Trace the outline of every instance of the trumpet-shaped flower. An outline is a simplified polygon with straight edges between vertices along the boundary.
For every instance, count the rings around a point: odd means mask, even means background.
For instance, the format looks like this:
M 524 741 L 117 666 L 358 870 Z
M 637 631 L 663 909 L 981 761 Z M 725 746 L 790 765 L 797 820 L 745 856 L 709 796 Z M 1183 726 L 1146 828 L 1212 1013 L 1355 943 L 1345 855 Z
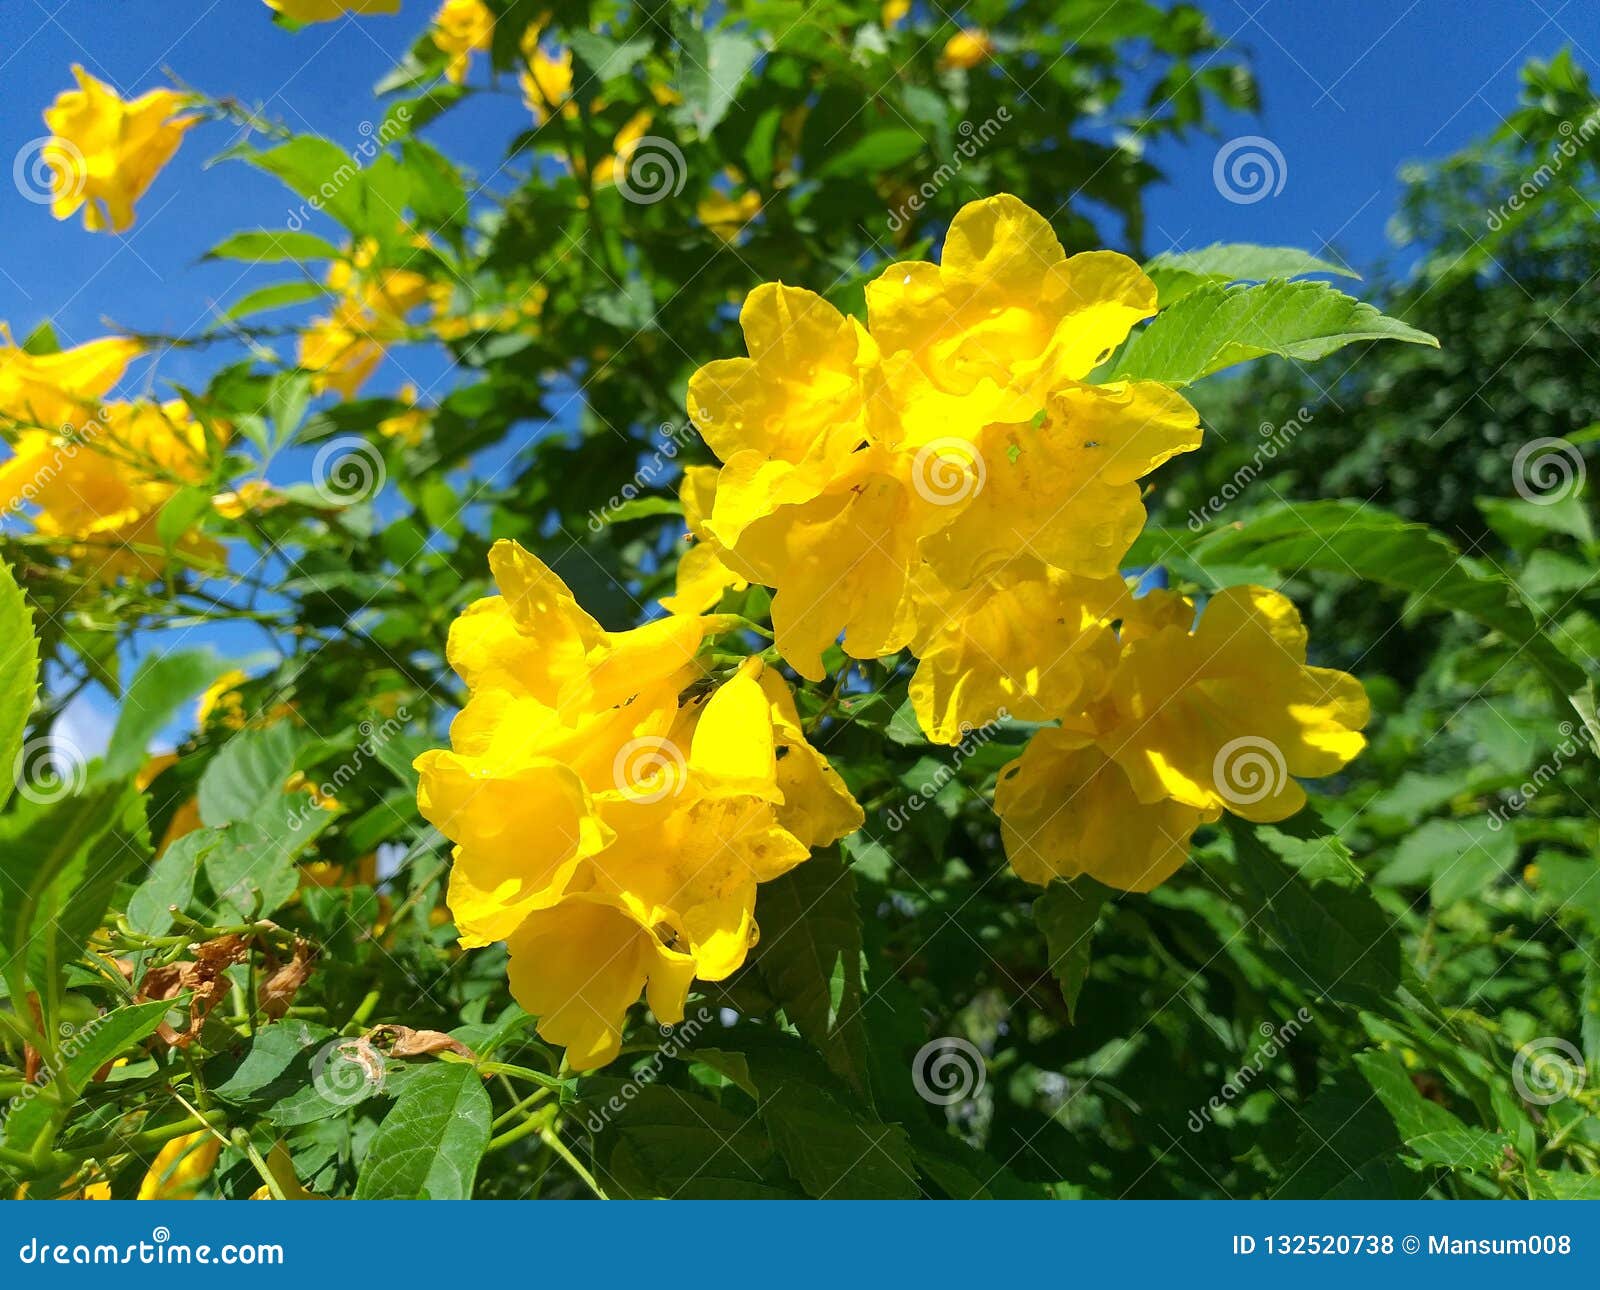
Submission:
M 52 214 L 63 221 L 83 208 L 85 227 L 92 231 L 124 232 L 134 223 L 134 204 L 176 152 L 186 132 L 199 122 L 197 117 L 181 115 L 194 100 L 174 90 L 156 89 L 126 102 L 112 89 L 75 64 L 72 70 L 79 88 L 62 92 L 42 115 L 52 135 L 41 156 L 52 171 Z

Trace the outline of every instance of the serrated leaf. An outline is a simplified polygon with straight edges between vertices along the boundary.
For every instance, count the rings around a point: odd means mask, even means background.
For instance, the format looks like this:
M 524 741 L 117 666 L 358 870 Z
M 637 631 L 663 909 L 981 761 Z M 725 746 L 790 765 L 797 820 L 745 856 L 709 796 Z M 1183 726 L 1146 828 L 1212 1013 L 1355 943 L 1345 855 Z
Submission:
M 1319 501 L 1276 505 L 1209 535 L 1194 552 L 1201 563 L 1282 569 L 1295 572 L 1314 570 L 1355 576 L 1408 593 L 1439 608 L 1461 612 L 1502 633 L 1513 648 L 1527 653 L 1565 694 L 1577 691 L 1583 682 L 1582 671 L 1552 644 L 1506 579 L 1483 572 L 1464 559 L 1447 538 L 1423 524 L 1411 523 L 1372 505 L 1346 501 Z
M 1356 278 L 1360 276 L 1346 267 L 1312 256 L 1300 248 L 1234 243 L 1213 245 L 1193 251 L 1164 253 L 1154 257 L 1144 265 L 1145 273 L 1157 284 L 1161 307 L 1165 308 L 1203 286 L 1245 282 L 1263 282 L 1273 279 L 1289 279 L 1310 274 L 1325 274 Z
M 860 1012 L 863 990 L 861 967 L 861 930 L 852 875 L 832 850 L 817 854 L 782 877 L 759 888 L 757 910 L 762 937 L 754 958 L 769 991 L 801 1034 L 821 1052 L 830 1067 L 860 1091 L 867 1087 L 867 1043 Z
M 1181 387 L 1246 360 L 1269 355 L 1312 362 L 1356 341 L 1390 339 L 1438 347 L 1437 339 L 1319 282 L 1276 282 L 1243 287 L 1201 286 L 1164 311 L 1131 338 L 1113 371 L 1113 379 L 1154 380 Z
M 1045 937 L 1049 955 L 1049 969 L 1060 985 L 1070 1019 L 1075 1019 L 1076 1005 L 1088 975 L 1094 929 L 1105 902 L 1115 894 L 1112 890 L 1088 877 L 1082 877 L 1069 881 L 1057 880 L 1033 904 L 1033 917 Z
M 372 1138 L 359 1175 L 355 1199 L 470 1199 L 477 1167 L 490 1139 L 492 1107 L 478 1071 L 468 1063 L 441 1063 L 416 1071 Z
M 820 1199 L 915 1199 L 921 1195 L 905 1129 L 857 1116 L 824 1090 L 797 1080 L 788 1080 L 761 1102 L 761 1117 L 789 1169 L 808 1195 Z
M 1397 1055 L 1382 1049 L 1358 1053 L 1353 1060 L 1389 1114 L 1406 1146 L 1415 1152 L 1422 1163 L 1454 1169 L 1493 1170 L 1502 1160 L 1510 1139 L 1501 1133 L 1469 1128 L 1447 1109 L 1421 1095 Z
M 0 793 L 0 806 L 6 804 L 14 788 L 14 771 L 22 745 L 27 720 L 34 704 L 39 668 L 37 641 L 34 633 L 31 613 L 9 567 L 0 561 L 0 776 L 4 786 Z
M 695 129 L 701 139 L 708 138 L 727 113 L 744 79 L 761 53 L 761 48 L 751 37 L 738 30 L 726 28 L 704 29 L 685 13 L 681 13 L 674 31 L 680 50 L 680 60 L 677 84 L 682 96 L 678 111 L 680 118 Z
M 287 724 L 278 724 L 262 730 L 244 730 L 234 735 L 211 762 L 200 780 L 198 797 L 201 819 L 207 826 L 215 828 L 251 818 L 270 795 L 282 796 L 286 782 L 293 770 L 299 738 Z
M 218 845 L 221 835 L 213 830 L 198 830 L 177 839 L 154 861 L 146 875 L 130 896 L 127 909 L 128 922 L 134 931 L 151 936 L 163 936 L 170 930 L 173 920 L 171 908 L 185 909 L 191 901 L 196 877 L 205 856 Z

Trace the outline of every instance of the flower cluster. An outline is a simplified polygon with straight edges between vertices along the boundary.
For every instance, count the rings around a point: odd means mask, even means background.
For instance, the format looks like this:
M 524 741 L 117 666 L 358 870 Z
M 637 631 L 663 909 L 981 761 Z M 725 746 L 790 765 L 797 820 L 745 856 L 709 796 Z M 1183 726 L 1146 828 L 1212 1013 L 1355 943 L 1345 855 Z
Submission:
M 717 684 L 701 648 L 735 623 L 722 617 L 673 614 L 627 632 L 607 632 L 581 608 L 556 574 L 517 544 L 502 540 L 490 552 L 499 595 L 472 604 L 450 629 L 449 662 L 469 687 L 470 699 L 451 726 L 452 750 L 431 750 L 418 758 L 420 808 L 455 845 L 448 901 L 465 947 L 507 942 L 512 996 L 540 1018 L 540 1035 L 565 1047 L 572 1069 L 594 1069 L 617 1056 L 625 1013 L 643 991 L 659 1021 L 680 1021 L 692 980 L 722 980 L 742 965 L 756 937 L 755 890 L 861 824 L 862 811 L 826 760 L 807 742 L 789 688 L 778 674 L 750 658 Z
M 137 342 L 120 338 L 105 338 L 55 353 L 36 354 L 10 344 L 0 345 L 0 422 L 13 451 L 0 466 L 0 508 L 14 514 L 27 511 L 38 536 L 68 540 L 69 551 L 97 581 L 112 582 L 121 576 L 158 576 L 166 551 L 156 529 L 161 510 L 181 489 L 205 482 L 211 475 L 212 439 L 184 401 L 101 401 L 141 350 Z M 215 544 L 191 531 L 179 536 L 174 549 L 193 560 L 217 560 L 223 554 Z M 221 441 L 226 427 L 212 426 L 212 434 Z M 217 509 L 225 514 L 227 506 L 219 497 Z
M 1344 674 L 1305 667 L 1305 637 L 1292 604 L 1263 588 L 1236 588 L 1215 597 L 1196 631 L 1193 604 L 1176 596 L 1133 597 L 1119 571 L 1146 520 L 1140 481 L 1166 460 L 1200 445 L 1198 414 L 1177 392 L 1157 382 L 1092 379 L 1137 323 L 1157 312 L 1156 287 L 1131 259 L 1106 250 L 1066 256 L 1045 219 L 1005 194 L 967 205 L 952 222 L 941 263 L 894 263 L 868 286 L 866 328 L 811 292 L 771 283 L 754 290 L 740 313 L 750 357 L 709 362 L 689 382 L 688 412 L 722 467 L 689 471 L 682 491 L 689 528 L 701 544 L 686 558 L 675 604 L 704 610 L 736 579 L 773 588 L 772 619 L 781 656 L 807 679 L 824 677 L 823 652 L 841 638 L 845 655 L 866 660 L 908 649 L 920 660 L 909 693 L 928 737 L 949 745 L 1003 711 L 1024 723 L 1052 723 L 1001 776 L 996 802 L 1014 869 L 1029 882 L 1086 873 L 1125 889 L 1149 889 L 1181 863 L 1194 827 L 1226 806 L 1254 819 L 1282 819 L 1304 800 L 1288 776 L 1328 774 L 1357 754 L 1367 707 L 1359 683 Z M 1221 762 L 1246 744 L 1262 746 L 1273 789 L 1228 791 Z

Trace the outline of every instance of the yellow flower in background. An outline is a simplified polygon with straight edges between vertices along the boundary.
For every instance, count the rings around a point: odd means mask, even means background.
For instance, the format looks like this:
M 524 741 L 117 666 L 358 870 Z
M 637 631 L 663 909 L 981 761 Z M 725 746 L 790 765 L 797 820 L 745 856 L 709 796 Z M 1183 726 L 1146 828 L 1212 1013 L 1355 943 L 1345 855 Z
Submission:
M 331 316 L 314 319 L 301 335 L 297 352 L 297 364 L 313 375 L 313 387 L 317 393 L 333 392 L 346 399 L 354 398 L 384 359 L 386 347 L 367 330 L 376 321 L 356 303 L 347 301 L 339 304 Z
M 182 1200 L 193 1199 L 209 1177 L 220 1153 L 222 1142 L 211 1132 L 205 1130 L 173 1139 L 163 1146 L 141 1183 L 137 1199 L 142 1200 Z
M 761 212 L 763 204 L 759 193 L 747 188 L 735 192 L 711 191 L 697 203 L 696 214 L 703 225 L 724 243 L 732 244 L 739 238 L 748 224 Z
M 134 222 L 134 204 L 177 150 L 185 133 L 198 122 L 198 117 L 180 115 L 194 100 L 176 91 L 161 88 L 127 101 L 75 63 L 72 69 L 79 88 L 62 92 L 42 116 L 52 136 L 41 155 L 53 174 L 52 214 L 61 221 L 83 208 L 85 227 L 92 231 L 125 232 Z
M 111 336 L 53 353 L 35 355 L 13 343 L 8 329 L 0 325 L 0 426 L 58 431 L 93 414 L 101 398 L 121 379 L 129 363 L 143 351 L 137 341 Z
M 452 748 L 419 756 L 419 808 L 455 845 L 448 901 L 464 947 L 507 941 L 513 997 L 541 1017 L 540 1034 L 567 1047 L 573 1069 L 590 1069 L 615 1057 L 627 1011 L 643 989 L 660 1021 L 679 1020 L 691 979 L 721 979 L 741 965 L 755 936 L 756 888 L 859 825 L 862 817 L 848 790 L 805 739 L 785 684 L 753 660 L 718 685 L 701 650 L 710 636 L 734 626 L 724 619 L 676 614 L 630 630 L 609 633 L 583 610 L 553 571 L 513 542 L 499 542 L 489 558 L 501 594 L 475 603 L 451 627 L 448 658 L 471 692 L 451 729 Z
M 303 23 L 319 23 L 333 20 L 349 15 L 367 16 L 397 14 L 400 10 L 400 0 L 264 0 L 268 7 L 295 21 Z
M 943 69 L 970 69 L 993 55 L 995 47 L 987 32 L 980 28 L 967 28 L 959 31 L 948 40 L 940 55 L 939 66 Z
M 12 458 L 0 465 L 0 507 L 32 507 L 33 530 L 42 537 L 72 539 L 71 553 L 91 578 L 109 583 L 123 576 L 159 577 L 167 561 L 156 528 L 161 509 L 181 487 L 206 481 L 211 468 L 206 430 L 183 401 L 112 403 L 94 420 L 81 422 L 64 434 L 30 430 L 17 437 Z M 192 560 L 215 561 L 223 554 L 217 545 L 192 530 L 181 537 L 174 548 Z
M 910 0 L 885 0 L 881 7 L 880 14 L 880 23 L 886 29 L 890 29 L 898 25 L 909 13 L 911 6 Z
M 418 405 L 419 392 L 416 386 L 408 383 L 402 389 L 399 397 L 407 406 L 406 410 L 381 420 L 378 425 L 379 432 L 387 437 L 397 439 L 409 446 L 417 446 L 424 437 L 431 420 L 431 410 Z
M 317 393 L 334 392 L 344 398 L 354 398 L 385 357 L 389 343 L 406 335 L 408 313 L 429 300 L 435 288 L 427 277 L 411 269 L 375 268 L 378 246 L 372 239 L 363 239 L 351 247 L 347 256 L 332 263 L 324 280 L 337 299 L 330 315 L 314 318 L 300 336 L 297 352 L 298 365 L 314 375 L 313 388 Z
M 465 82 L 473 52 L 490 50 L 494 32 L 494 16 L 482 0 L 445 0 L 433 19 L 432 40 L 449 58 L 446 69 L 446 78 L 456 85 Z
M 527 28 L 522 38 L 522 52 L 527 63 L 519 78 L 525 101 L 536 125 L 543 123 L 552 112 L 558 110 L 569 115 L 576 112 L 576 105 L 567 101 L 571 95 L 573 71 L 571 49 L 563 48 L 555 53 L 548 52 L 541 42 L 542 29 L 536 25 Z

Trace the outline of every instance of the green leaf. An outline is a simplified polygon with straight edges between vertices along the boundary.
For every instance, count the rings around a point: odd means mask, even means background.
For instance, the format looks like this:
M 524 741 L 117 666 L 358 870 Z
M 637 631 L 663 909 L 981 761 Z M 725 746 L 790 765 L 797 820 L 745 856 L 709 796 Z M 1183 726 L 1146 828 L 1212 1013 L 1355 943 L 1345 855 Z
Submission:
M 181 707 L 195 698 L 233 665 L 208 648 L 148 656 L 126 690 L 106 755 L 106 773 L 123 777 L 137 771 L 144 763 L 150 741 L 167 726 Z
M 683 97 L 678 112 L 680 119 L 693 127 L 702 139 L 708 138 L 727 113 L 742 82 L 761 53 L 761 48 L 751 37 L 738 30 L 720 28 L 708 31 L 697 25 L 687 14 L 681 13 L 673 31 L 681 51 L 677 84 Z
M 1060 984 L 1070 1018 L 1075 1019 L 1076 1005 L 1089 972 L 1093 933 L 1102 908 L 1115 892 L 1090 878 L 1081 877 L 1074 880 L 1053 882 L 1033 904 L 1033 918 L 1044 934 L 1048 948 L 1050 970 Z
M 860 1012 L 863 994 L 861 930 L 852 875 L 834 850 L 819 853 L 777 880 L 760 886 L 757 912 L 763 934 L 754 959 L 769 991 L 799 1032 L 822 1053 L 830 1068 L 860 1091 L 867 1087 L 867 1043 Z
M 210 249 L 204 258 L 237 260 L 255 263 L 338 259 L 342 253 L 336 247 L 319 236 L 303 232 L 264 229 L 234 234 Z
M 173 1005 L 171 1001 L 161 1000 L 119 1007 L 76 1028 L 64 1024 L 58 1037 L 62 1059 L 59 1069 L 51 1072 L 51 1087 L 81 1091 L 96 1071 L 154 1032 Z M 4 1125 L 6 1144 L 18 1149 L 28 1149 L 51 1119 L 55 1106 L 53 1095 L 40 1095 L 14 1101 Z
M 609 1196 L 630 1198 L 727 1199 L 781 1198 L 792 1195 L 774 1149 L 754 1114 L 728 1109 L 707 1098 L 662 1085 L 640 1086 L 620 1080 L 590 1077 L 583 1085 L 584 1107 L 590 1108 L 581 1122 L 597 1137 L 597 1176 Z
M 1212 245 L 1195 251 L 1165 253 L 1155 256 L 1144 265 L 1145 271 L 1157 285 L 1162 309 L 1201 287 L 1241 282 L 1264 282 L 1271 279 L 1287 279 L 1309 274 L 1325 274 L 1356 278 L 1360 276 L 1345 267 L 1313 256 L 1298 248 L 1237 243 Z
M 328 289 L 315 282 L 285 282 L 264 287 L 248 292 L 227 309 L 222 316 L 225 321 L 236 321 L 264 312 L 326 298 Z
M 30 611 L 9 567 L 0 561 L 0 770 L 4 786 L 0 793 L 0 807 L 8 800 L 14 787 L 14 771 L 22 746 L 24 730 L 35 699 L 39 666 L 37 644 Z
M 1392 922 L 1362 885 L 1362 876 L 1335 839 L 1301 841 L 1266 826 L 1252 826 L 1231 816 L 1228 820 L 1247 910 L 1264 924 L 1281 946 L 1287 962 L 1315 992 L 1354 1007 L 1379 1009 L 1390 1000 L 1401 984 L 1400 946 Z
M 207 767 L 200 780 L 198 798 L 202 821 L 212 828 L 252 818 L 264 802 L 283 795 L 285 783 L 294 770 L 299 738 L 290 726 L 281 723 L 262 730 L 245 730 L 234 735 Z
M 1409 593 L 1440 608 L 1463 613 L 1502 633 L 1513 650 L 1524 651 L 1567 694 L 1581 688 L 1583 672 L 1542 633 L 1531 612 L 1504 578 L 1484 573 L 1463 557 L 1445 537 L 1425 525 L 1409 522 L 1371 505 L 1346 500 L 1279 504 L 1208 536 L 1194 551 L 1201 563 L 1272 568 L 1298 572 L 1310 570 L 1355 576 Z
M 264 151 L 245 144 L 222 155 L 226 158 L 239 157 L 281 180 L 287 187 L 307 200 L 305 205 L 294 217 L 303 221 L 316 212 L 324 212 L 355 233 L 363 232 L 365 177 L 358 163 L 342 148 L 326 138 L 303 134 Z M 257 245 L 271 246 L 273 238 L 291 237 L 297 239 L 307 236 L 294 229 L 285 234 L 262 233 L 241 235 L 247 237 L 264 235 L 267 240 Z M 274 258 L 301 258 L 304 250 Z M 325 251 L 314 251 L 310 255 L 321 257 Z M 227 248 L 234 238 L 221 244 Z M 398 212 L 390 211 L 391 222 Z M 296 241 L 296 247 L 310 245 Z
M 1270 1194 L 1272 1199 L 1333 1200 L 1414 1199 L 1423 1195 L 1426 1182 L 1399 1162 L 1400 1142 L 1393 1123 L 1371 1093 L 1347 1068 L 1317 1093 L 1295 1117 L 1297 1150 L 1280 1171 L 1280 1181 Z
M 369 1146 L 357 1182 L 355 1199 L 470 1199 L 477 1167 L 490 1139 L 492 1106 L 477 1069 L 468 1063 L 440 1063 L 417 1071 L 380 1125 Z
M 304 833 L 271 832 L 252 821 L 237 822 L 221 832 L 202 860 L 206 877 L 224 912 L 246 919 L 269 916 L 292 898 L 300 881 L 295 859 L 315 837 L 315 828 L 328 818 L 328 813 L 313 807 Z
M 246 1041 L 240 1050 L 217 1056 L 205 1065 L 206 1083 L 214 1094 L 225 1101 L 243 1106 L 266 1105 L 312 1083 L 315 1075 L 313 1068 L 315 1055 L 336 1039 L 334 1030 L 294 1018 L 265 1025 Z
M 1113 379 L 1154 380 L 1182 387 L 1232 365 L 1269 354 L 1302 361 L 1314 361 L 1357 341 L 1391 339 L 1437 347 L 1437 339 L 1319 282 L 1273 282 L 1258 286 L 1232 287 L 1205 285 L 1182 297 L 1133 336 L 1114 368 Z
M 825 178 L 846 178 L 863 175 L 875 175 L 901 165 L 923 152 L 928 147 L 924 137 L 915 130 L 903 128 L 887 128 L 871 132 L 847 148 L 830 157 L 819 169 L 818 175 Z
M 1416 1152 L 1422 1163 L 1454 1169 L 1491 1171 L 1501 1162 L 1510 1140 L 1505 1134 L 1466 1127 L 1451 1111 L 1421 1095 L 1397 1055 L 1385 1050 L 1374 1050 L 1357 1054 L 1353 1060 L 1389 1114 L 1406 1146 Z
M 859 1118 L 823 1089 L 792 1078 L 773 1090 L 761 1105 L 761 1116 L 786 1165 L 808 1195 L 820 1199 L 915 1199 L 921 1195 L 905 1129 Z
M 171 908 L 186 909 L 192 898 L 196 875 L 205 857 L 221 842 L 221 834 L 212 830 L 199 830 L 176 839 L 154 862 L 145 877 L 129 898 L 127 913 L 129 925 L 137 932 L 151 936 L 163 936 L 170 930 L 173 920 Z
M 1510 868 L 1516 854 L 1516 843 L 1510 828 L 1494 828 L 1490 820 L 1482 816 L 1463 820 L 1431 820 L 1412 830 L 1398 843 L 1391 861 L 1378 875 L 1376 881 L 1399 885 L 1431 884 L 1432 902 L 1441 908 L 1461 899 L 1480 894 Z

